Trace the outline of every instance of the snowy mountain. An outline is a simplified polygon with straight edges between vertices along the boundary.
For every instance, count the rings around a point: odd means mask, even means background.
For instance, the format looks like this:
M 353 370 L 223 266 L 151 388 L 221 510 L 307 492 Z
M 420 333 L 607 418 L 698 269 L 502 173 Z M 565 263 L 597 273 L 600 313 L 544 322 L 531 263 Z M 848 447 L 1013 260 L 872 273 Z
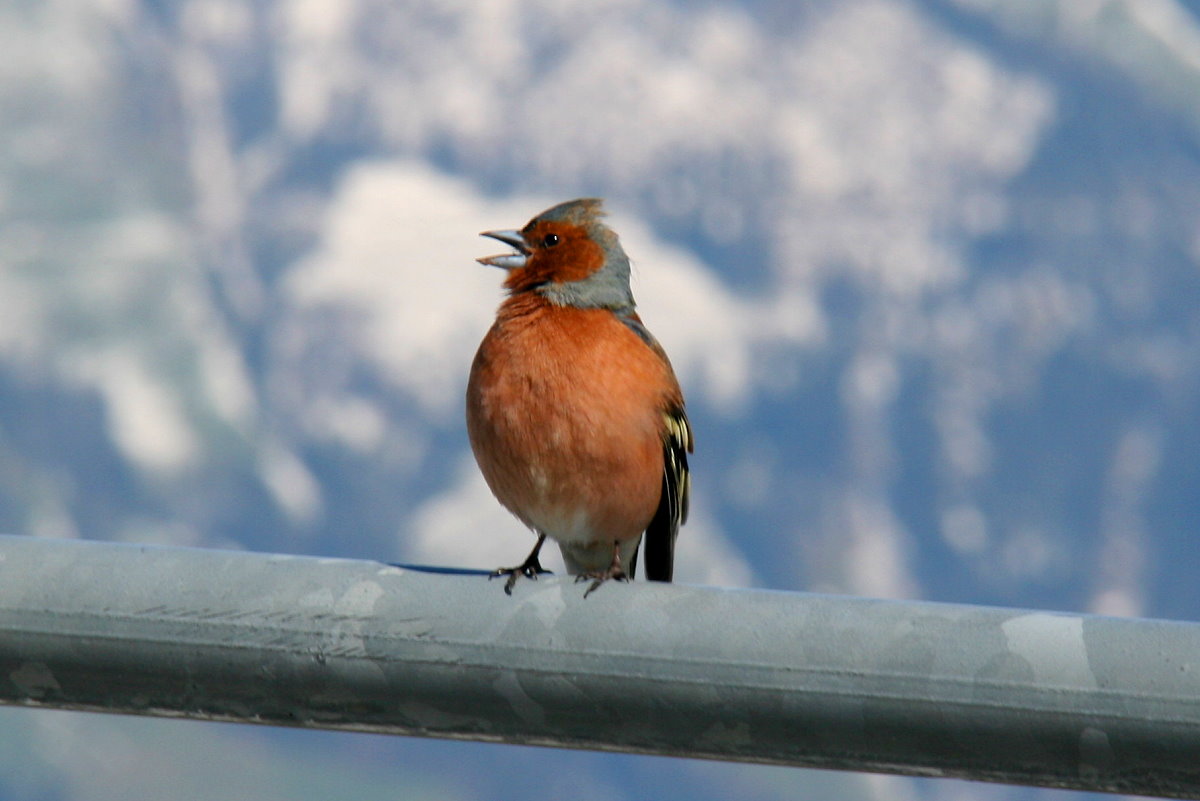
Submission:
M 693 514 L 679 541 L 679 581 L 1190 619 L 1200 616 L 1195 539 L 1200 513 L 1200 4 L 1178 0 L 875 0 L 717 3 L 309 0 L 148 2 L 43 0 L 0 6 L 0 529 L 12 533 L 333 555 L 490 568 L 523 557 L 532 539 L 490 496 L 466 447 L 461 400 L 471 356 L 500 298 L 500 275 L 473 260 L 494 250 L 476 232 L 518 226 L 553 202 L 603 195 L 634 266 L 640 313 L 674 360 L 697 434 Z M 1031 798 L 1051 791 L 519 748 L 0 709 L 0 798 L 325 798 L 350 786 L 359 798 Z

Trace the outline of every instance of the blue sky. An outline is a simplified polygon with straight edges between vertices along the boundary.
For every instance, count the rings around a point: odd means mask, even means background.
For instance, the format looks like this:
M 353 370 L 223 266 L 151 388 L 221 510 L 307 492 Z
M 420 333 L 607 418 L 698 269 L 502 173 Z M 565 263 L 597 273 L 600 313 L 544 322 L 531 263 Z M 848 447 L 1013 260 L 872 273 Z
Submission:
M 603 195 L 632 262 L 641 315 L 672 356 L 696 431 L 693 515 L 678 544 L 679 581 L 1188 619 L 1200 617 L 1196 572 L 1200 430 L 1200 29 L 1194 4 L 1163 0 L 882 0 L 682 3 L 485 0 L 481 2 L 40 0 L 0 8 L 0 467 L 0 526 L 13 533 L 493 567 L 523 557 L 532 538 L 490 498 L 467 449 L 461 400 L 471 356 L 500 298 L 499 275 L 473 261 L 495 250 L 476 232 L 516 226 L 561 199 Z M 321 797 L 344 785 L 366 798 L 749 798 L 1026 799 L 1065 792 L 467 744 L 0 709 L 0 798 Z

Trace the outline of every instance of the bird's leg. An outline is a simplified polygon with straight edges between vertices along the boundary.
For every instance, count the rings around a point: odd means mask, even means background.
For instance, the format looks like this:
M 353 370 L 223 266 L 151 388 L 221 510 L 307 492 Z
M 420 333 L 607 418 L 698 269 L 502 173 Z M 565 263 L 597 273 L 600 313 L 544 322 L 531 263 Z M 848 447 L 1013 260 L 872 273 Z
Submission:
M 508 568 L 498 568 L 492 572 L 489 578 L 493 578 L 505 575 L 509 576 L 503 588 L 506 594 L 510 595 L 519 575 L 535 580 L 539 574 L 551 572 L 541 566 L 538 558 L 540 550 L 546 538 L 546 534 L 538 532 L 537 542 L 532 550 L 523 563 L 517 566 Z
M 620 556 L 620 542 L 615 540 L 612 561 L 609 567 L 603 571 L 585 573 L 576 577 L 576 583 L 590 578 L 594 581 L 584 594 L 585 598 L 607 580 L 611 579 L 621 581 L 628 581 L 629 577 L 622 566 Z

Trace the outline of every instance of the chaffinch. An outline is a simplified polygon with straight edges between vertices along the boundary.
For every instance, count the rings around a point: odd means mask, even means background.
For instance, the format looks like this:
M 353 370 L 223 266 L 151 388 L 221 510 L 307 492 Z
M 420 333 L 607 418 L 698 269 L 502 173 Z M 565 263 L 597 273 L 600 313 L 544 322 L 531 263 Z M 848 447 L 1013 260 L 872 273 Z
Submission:
M 516 251 L 477 260 L 508 271 L 504 285 L 509 293 L 473 361 L 466 396 L 467 426 L 472 449 L 487 484 L 502 505 L 534 531 L 538 541 L 523 564 L 494 571 L 493 576 L 508 576 L 504 591 L 510 595 L 519 575 L 534 579 L 545 571 L 537 558 L 547 536 L 557 541 L 569 573 L 593 581 L 585 596 L 609 579 L 632 579 L 644 533 L 646 578 L 656 581 L 671 581 L 677 529 L 687 519 L 690 483 L 687 457 L 694 445 L 681 390 L 664 350 L 639 319 L 629 284 L 630 263 L 615 233 L 600 221 L 604 213 L 600 199 L 576 199 L 542 212 L 521 229 L 481 233 L 511 246 Z

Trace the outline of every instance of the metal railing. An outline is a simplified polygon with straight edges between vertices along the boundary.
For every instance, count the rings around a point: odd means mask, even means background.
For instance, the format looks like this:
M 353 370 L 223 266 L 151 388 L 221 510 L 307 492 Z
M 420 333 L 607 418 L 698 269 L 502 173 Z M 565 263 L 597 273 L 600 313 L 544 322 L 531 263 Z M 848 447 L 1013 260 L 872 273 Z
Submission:
M 371 562 L 0 536 L 0 704 L 364 731 L 970 779 L 1176 797 L 1200 796 L 1200 624 L 660 584 L 607 584 L 584 600 L 585 586 L 561 577 L 519 582 L 511 598 L 481 575 L 438 573 Z

